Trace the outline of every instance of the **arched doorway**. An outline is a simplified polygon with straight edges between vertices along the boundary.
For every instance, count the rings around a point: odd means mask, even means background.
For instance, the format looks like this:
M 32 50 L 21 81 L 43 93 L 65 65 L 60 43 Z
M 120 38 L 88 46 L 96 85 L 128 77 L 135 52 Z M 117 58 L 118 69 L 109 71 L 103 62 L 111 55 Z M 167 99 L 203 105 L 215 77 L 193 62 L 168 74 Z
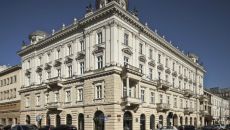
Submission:
M 57 114 L 56 117 L 56 126 L 60 126 L 61 124 L 61 119 L 60 115 Z
M 190 125 L 193 125 L 193 120 L 191 116 L 190 119 Z
M 95 125 L 94 130 L 105 130 L 104 127 L 104 122 L 105 124 L 104 120 L 105 116 L 104 118 L 104 113 L 101 111 L 97 111 L 96 113 L 95 111 L 94 120 L 94 127 Z
M 159 117 L 159 127 L 162 126 L 163 126 L 163 116 L 161 114 Z
M 188 117 L 185 117 L 185 125 L 188 125 Z
M 154 130 L 155 128 L 155 117 L 156 116 L 152 115 L 150 117 L 150 130 Z
M 194 125 L 197 129 L 197 118 L 194 118 Z
M 203 126 L 202 116 L 201 118 L 200 116 L 200 126 Z
M 128 111 L 124 113 L 123 122 L 123 129 L 126 130 L 132 130 L 132 116 L 131 112 Z
M 145 130 L 146 118 L 144 114 L 141 114 L 140 119 L 140 130 Z
M 178 117 L 175 113 L 173 116 L 173 126 L 178 126 Z
M 180 125 L 183 125 L 183 117 L 181 115 L 180 120 Z
M 30 124 L 30 116 L 28 115 L 26 115 L 26 124 Z
M 167 118 L 167 126 L 172 126 L 173 113 L 171 112 L 169 112 Z
M 50 117 L 48 113 L 46 116 L 46 125 L 50 126 Z
M 69 114 L 67 114 L 66 119 L 66 124 L 68 125 L 72 125 L 72 116 Z
M 78 119 L 78 129 L 80 130 L 84 130 L 84 114 L 80 113 L 82 114 L 79 114 Z

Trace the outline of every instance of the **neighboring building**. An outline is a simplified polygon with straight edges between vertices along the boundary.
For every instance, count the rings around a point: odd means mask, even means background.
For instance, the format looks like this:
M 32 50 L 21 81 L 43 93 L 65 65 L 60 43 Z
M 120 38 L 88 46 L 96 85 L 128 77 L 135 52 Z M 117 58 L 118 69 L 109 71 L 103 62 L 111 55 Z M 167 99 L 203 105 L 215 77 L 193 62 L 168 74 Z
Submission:
M 4 65 L 2 66 L 0 66 L 0 72 L 8 68 L 8 66 Z
M 0 124 L 6 125 L 19 123 L 20 111 L 20 97 L 18 91 L 20 89 L 21 85 L 21 66 L 19 65 L 17 65 L 4 70 L 0 72 Z
M 22 59 L 23 84 L 20 92 L 22 100 L 20 120 L 22 124 L 27 123 L 42 125 L 51 124 L 51 125 L 70 124 L 77 126 L 79 130 L 91 130 L 95 129 L 100 130 L 118 130 L 127 129 L 138 130 L 153 129 L 160 124 L 164 126 L 169 125 L 177 125 L 191 124 L 197 126 L 204 125 L 204 121 L 205 113 L 203 113 L 205 96 L 203 96 L 203 79 L 205 71 L 202 66 L 198 64 L 198 57 L 193 54 L 186 55 L 180 51 L 168 42 L 139 21 L 136 13 L 127 12 L 128 0 L 96 0 L 96 11 L 92 10 L 91 6 L 87 6 L 87 13 L 83 19 L 79 21 L 75 19 L 73 24 L 67 27 L 63 26 L 61 30 L 49 36 L 46 32 L 38 31 L 31 34 L 29 38 L 31 42 L 30 45 L 24 46 L 18 53 Z

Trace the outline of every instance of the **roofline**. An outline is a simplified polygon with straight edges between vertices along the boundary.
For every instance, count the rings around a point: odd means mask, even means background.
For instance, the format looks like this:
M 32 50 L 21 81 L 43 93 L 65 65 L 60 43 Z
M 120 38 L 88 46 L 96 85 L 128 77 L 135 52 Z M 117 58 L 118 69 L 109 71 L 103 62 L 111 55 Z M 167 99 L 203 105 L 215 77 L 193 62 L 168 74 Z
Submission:
M 21 64 L 19 64 L 14 66 L 13 66 L 6 69 L 0 72 L 0 76 L 2 76 L 10 73 L 21 69 Z

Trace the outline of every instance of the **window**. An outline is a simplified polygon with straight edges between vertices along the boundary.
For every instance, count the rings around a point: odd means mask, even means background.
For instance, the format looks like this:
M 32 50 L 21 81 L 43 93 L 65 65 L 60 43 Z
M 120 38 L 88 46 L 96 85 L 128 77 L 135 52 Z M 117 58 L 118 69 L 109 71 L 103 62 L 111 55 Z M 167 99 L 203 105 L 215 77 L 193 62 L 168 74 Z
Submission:
M 167 57 L 165 63 L 166 61 L 166 67 L 168 67 L 168 59 Z
M 15 74 L 14 79 L 15 84 L 17 81 L 17 76 Z
M 51 77 L 51 71 L 47 71 L 47 76 L 49 80 Z
M 167 104 L 170 104 L 170 96 L 167 96 Z
M 155 104 L 155 96 L 154 92 L 151 92 L 150 96 L 151 94 L 150 102 L 153 104 Z
M 55 93 L 54 97 L 55 95 L 55 100 L 54 98 L 55 102 L 58 102 L 59 100 L 59 93 Z
M 57 52 L 57 59 L 61 58 L 60 57 L 60 49 L 58 49 Z
M 142 49 L 143 51 L 143 44 L 140 43 L 139 46 L 139 53 L 142 54 L 143 54 Z
M 96 99 L 102 99 L 102 85 L 97 85 L 96 88 Z
M 141 92 L 141 101 L 144 102 L 145 100 L 145 90 L 142 89 Z
M 80 74 L 84 74 L 84 62 L 80 62 Z
M 98 69 L 101 69 L 103 66 L 103 57 L 101 56 L 99 56 L 97 57 Z
M 125 56 L 124 57 L 124 65 L 127 65 L 129 62 L 129 58 Z
M 168 75 L 165 75 L 165 79 L 167 83 L 168 81 Z
M 47 95 L 49 94 L 45 95 L 45 104 L 49 103 L 49 95 Z
M 68 77 L 72 77 L 72 65 L 71 65 L 69 66 L 68 67 Z
M 178 98 L 174 97 L 174 107 L 177 108 L 177 99 Z
M 69 89 L 67 92 L 66 90 L 66 102 L 71 102 L 71 93 Z
M 161 72 L 158 72 L 158 79 L 161 80 Z
M 179 89 L 181 89 L 181 81 L 179 81 Z
M 68 55 L 72 55 L 72 46 L 70 45 L 68 45 Z
M 183 108 L 183 99 L 180 99 L 180 108 Z
M 80 45 L 81 51 L 85 51 L 85 46 L 84 41 L 80 41 Z
M 39 81 L 40 85 L 42 82 L 42 73 L 38 73 Z
M 50 62 L 51 60 L 51 54 L 49 52 L 47 55 L 47 61 Z
M 161 54 L 158 54 L 158 62 L 160 65 L 161 61 Z
M 82 89 L 78 89 L 78 101 L 83 101 L 83 89 L 81 88 Z
M 139 64 L 139 68 L 141 72 L 142 74 L 143 72 L 143 65 L 141 64 Z
M 173 71 L 175 71 L 175 62 L 173 62 Z
M 40 96 L 37 96 L 36 99 L 36 106 L 39 106 L 40 104 Z
M 172 79 L 173 85 L 174 88 L 175 86 L 175 78 Z
M 27 76 L 28 84 L 29 85 L 31 85 L 31 79 L 30 75 Z
M 126 32 L 124 35 L 124 44 L 127 45 L 128 45 L 129 39 L 128 41 L 129 37 L 129 36 Z
M 30 103 L 29 102 L 29 97 L 30 96 L 26 97 L 26 101 L 25 106 L 28 107 L 29 107 Z
M 152 81 L 153 77 L 153 69 L 151 68 L 149 68 L 149 79 L 151 79 Z
M 159 103 L 163 103 L 163 95 L 161 93 L 159 96 Z
M 102 44 L 102 32 L 98 32 L 100 33 L 97 33 L 97 39 L 98 37 L 97 41 L 98 39 L 98 44 Z
M 151 49 L 149 49 L 149 58 L 152 59 L 153 59 L 153 50 Z
M 179 66 L 179 74 L 181 74 L 181 66 Z
M 61 77 L 61 68 L 59 68 L 57 69 L 58 77 Z
M 186 101 L 186 108 L 188 108 L 188 101 Z

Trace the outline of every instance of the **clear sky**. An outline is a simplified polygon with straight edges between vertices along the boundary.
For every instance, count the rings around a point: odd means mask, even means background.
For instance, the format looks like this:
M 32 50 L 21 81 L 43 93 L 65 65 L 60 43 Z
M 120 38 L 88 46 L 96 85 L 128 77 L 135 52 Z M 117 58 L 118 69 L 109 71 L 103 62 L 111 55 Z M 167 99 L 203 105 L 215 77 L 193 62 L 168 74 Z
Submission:
M 204 65 L 207 71 L 205 78 L 205 86 L 210 87 L 217 86 L 230 87 L 230 28 L 230 0 L 129 0 L 130 5 L 128 9 L 133 9 L 135 6 L 139 11 L 140 21 L 143 23 L 147 22 L 148 24 L 153 30 L 157 29 L 160 34 L 165 36 L 168 41 L 171 40 L 173 44 L 186 52 L 193 52 L 199 55 L 201 61 Z M 23 40 L 28 40 L 28 35 L 35 30 L 43 30 L 50 33 L 53 28 L 57 30 L 61 27 L 64 22 L 67 25 L 73 22 L 74 17 L 79 19 L 82 18 L 85 12 L 85 8 L 88 4 L 90 2 L 94 4 L 94 0 L 0 0 L 0 65 L 6 64 L 13 65 L 20 63 L 20 59 L 16 53 L 20 48 Z

